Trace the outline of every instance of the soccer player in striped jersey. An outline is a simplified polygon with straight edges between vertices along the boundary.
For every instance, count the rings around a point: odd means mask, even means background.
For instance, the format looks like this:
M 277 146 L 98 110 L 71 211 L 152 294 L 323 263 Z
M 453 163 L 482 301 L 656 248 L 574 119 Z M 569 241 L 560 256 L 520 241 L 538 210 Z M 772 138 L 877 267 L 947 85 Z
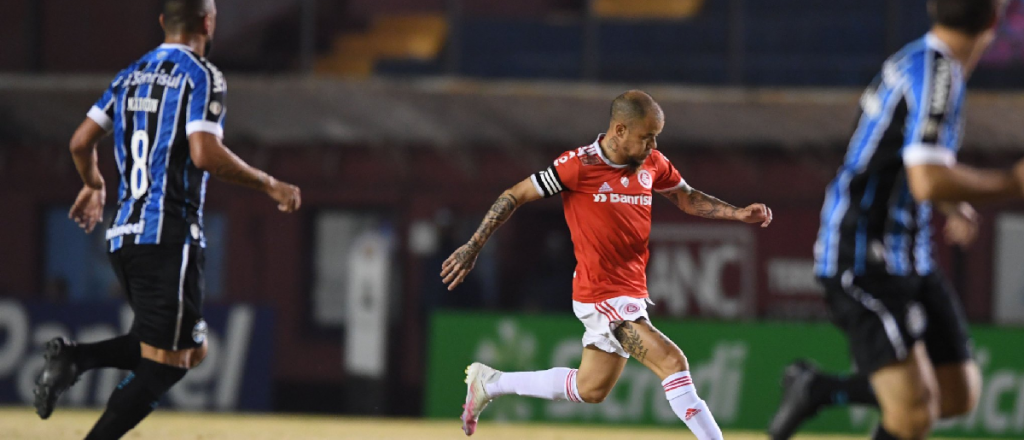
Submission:
M 722 434 L 705 402 L 698 397 L 686 358 L 680 348 L 652 325 L 647 313 L 646 272 L 653 192 L 662 194 L 687 213 L 701 217 L 759 223 L 765 228 L 771 221 L 771 212 L 763 203 L 737 208 L 691 187 L 657 147 L 656 139 L 664 127 L 664 115 L 659 105 L 646 93 L 634 90 L 622 94 L 612 102 L 609 130 L 589 145 L 563 153 L 552 165 L 513 186 L 498 198 L 474 235 L 443 263 L 441 276 L 451 291 L 465 279 L 486 241 L 522 204 L 561 194 L 577 260 L 572 297 L 573 310 L 585 327 L 582 358 L 578 369 L 560 368 L 529 372 L 500 372 L 477 362 L 467 368 L 467 396 L 462 417 L 464 433 L 473 435 L 481 412 L 491 399 L 509 394 L 582 403 L 600 403 L 610 393 L 631 355 L 659 376 L 671 408 L 700 440 L 722 439 Z
M 159 21 L 165 32 L 165 42 L 119 73 L 72 137 L 70 149 L 84 185 L 68 215 L 88 233 L 101 221 L 106 195 L 106 185 L 97 165 L 96 142 L 112 132 L 121 183 L 117 190 L 118 208 L 106 233 L 110 259 L 135 315 L 130 333 L 109 340 L 80 345 L 58 337 L 47 343 L 45 367 L 37 380 L 35 405 L 41 418 L 49 418 L 58 397 L 73 384 L 81 373 L 94 368 L 109 367 L 132 371 L 110 396 L 106 410 L 86 439 L 119 439 L 150 413 L 161 396 L 205 357 L 207 325 L 202 316 L 204 247 L 203 214 L 208 175 L 267 193 L 283 212 L 294 212 L 301 204 L 300 190 L 246 164 L 222 144 L 227 88 L 223 74 L 206 59 L 214 33 L 216 12 L 213 0 L 165 0 Z
M 783 400 L 768 430 L 773 439 L 788 439 L 802 422 L 827 405 L 859 404 L 880 406 L 883 419 L 873 435 L 875 439 L 919 439 L 927 436 L 935 420 L 967 414 L 976 406 L 982 378 L 971 355 L 967 325 L 960 301 L 934 265 L 930 224 L 934 210 L 946 215 L 947 235 L 952 243 L 965 244 L 972 241 L 978 217 L 969 203 L 1022 197 L 1023 160 L 1011 170 L 983 170 L 956 163 L 963 134 L 963 105 L 966 94 L 966 81 L 992 39 L 1003 0 L 929 0 L 928 8 L 934 24 L 930 32 L 889 58 L 861 99 L 861 115 L 846 156 L 836 178 L 828 186 L 815 250 L 816 274 L 824 287 L 832 321 L 846 334 L 857 372 L 854 376 L 823 375 L 804 360 L 792 364 L 785 373 Z

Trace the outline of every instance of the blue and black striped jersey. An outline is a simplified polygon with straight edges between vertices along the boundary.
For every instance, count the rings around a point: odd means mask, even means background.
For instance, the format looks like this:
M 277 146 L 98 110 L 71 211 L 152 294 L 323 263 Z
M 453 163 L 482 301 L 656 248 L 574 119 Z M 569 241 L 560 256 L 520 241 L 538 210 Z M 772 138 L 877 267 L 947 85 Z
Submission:
M 815 250 L 815 273 L 821 277 L 830 277 L 850 271 L 855 275 L 883 273 L 901 276 L 929 274 L 933 269 L 931 230 L 932 206 L 929 202 L 917 203 L 910 192 L 906 177 L 906 167 L 925 164 L 954 165 L 960 145 L 963 128 L 962 106 L 965 96 L 965 80 L 962 66 L 951 56 L 948 47 L 933 35 L 929 34 L 909 44 L 885 62 L 882 70 L 861 98 L 861 114 L 843 163 L 835 179 L 828 185 Z
M 103 95 L 88 113 L 88 117 L 108 131 L 113 131 L 116 159 L 120 174 L 117 211 L 106 234 L 111 253 L 127 244 L 196 243 L 205 247 L 203 228 L 203 211 L 208 173 L 197 168 L 191 160 L 188 136 L 196 132 L 209 132 L 222 138 L 226 104 L 226 83 L 221 72 L 206 59 L 196 55 L 185 45 L 163 44 L 120 72 Z

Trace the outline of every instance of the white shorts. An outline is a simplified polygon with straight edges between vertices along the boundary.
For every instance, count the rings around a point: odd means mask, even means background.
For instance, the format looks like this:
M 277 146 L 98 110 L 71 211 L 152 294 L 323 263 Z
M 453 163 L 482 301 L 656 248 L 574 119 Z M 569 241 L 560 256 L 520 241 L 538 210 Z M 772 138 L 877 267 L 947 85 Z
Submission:
M 584 303 L 573 301 L 573 309 L 578 319 L 584 324 L 585 330 L 582 340 L 583 347 L 592 346 L 605 352 L 617 354 L 625 358 L 630 357 L 613 334 L 614 330 L 624 321 L 636 321 L 641 318 L 649 319 L 647 311 L 647 299 L 622 296 L 610 299 L 597 303 Z

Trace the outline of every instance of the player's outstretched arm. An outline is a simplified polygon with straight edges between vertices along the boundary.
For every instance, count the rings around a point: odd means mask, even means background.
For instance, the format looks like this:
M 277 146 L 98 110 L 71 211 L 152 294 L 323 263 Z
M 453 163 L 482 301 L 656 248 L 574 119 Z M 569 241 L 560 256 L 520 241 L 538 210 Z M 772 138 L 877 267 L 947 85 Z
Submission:
M 80 125 L 74 134 L 70 142 L 70 150 L 77 170 L 84 183 L 69 213 L 69 218 L 76 222 L 87 233 L 91 233 L 95 225 L 102 222 L 102 215 L 105 202 L 105 183 L 98 167 L 97 144 L 108 132 L 91 118 L 86 118 Z
M 279 210 L 288 213 L 298 210 L 301 204 L 301 194 L 298 187 L 278 180 L 264 172 L 251 166 L 246 163 L 226 147 L 217 136 L 206 132 L 195 132 L 189 136 L 191 158 L 196 167 L 207 171 L 216 177 L 227 182 L 261 191 L 265 193 L 277 202 Z
M 458 248 L 442 265 L 441 277 L 450 291 L 463 282 L 468 273 L 474 268 L 476 260 L 485 243 L 498 228 L 507 221 L 518 207 L 526 203 L 543 198 L 538 192 L 529 177 L 501 194 L 487 213 L 477 230 L 467 243 Z
M 908 184 L 912 194 L 917 201 L 948 202 L 982 202 L 1020 198 L 1024 193 L 1022 189 L 1024 178 L 1024 159 L 1016 164 L 1013 171 L 1001 170 L 978 169 L 960 164 L 948 166 L 940 164 L 926 164 L 907 166 Z
M 691 215 L 712 219 L 734 220 L 749 223 L 761 223 L 761 227 L 766 227 L 772 222 L 772 211 L 766 205 L 759 203 L 752 204 L 744 208 L 739 208 L 684 184 L 684 187 L 661 193 L 682 210 Z

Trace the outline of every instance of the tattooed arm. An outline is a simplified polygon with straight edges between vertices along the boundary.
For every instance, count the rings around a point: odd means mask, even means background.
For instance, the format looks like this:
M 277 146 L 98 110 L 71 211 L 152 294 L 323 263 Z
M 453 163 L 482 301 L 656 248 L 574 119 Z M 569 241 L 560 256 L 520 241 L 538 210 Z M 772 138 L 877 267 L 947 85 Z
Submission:
M 441 277 L 444 283 L 448 285 L 448 290 L 452 290 L 464 281 L 469 272 L 474 268 L 476 260 L 485 243 L 498 228 L 507 221 L 518 207 L 524 204 L 541 198 L 531 180 L 527 178 L 501 194 L 487 213 L 477 230 L 466 244 L 457 249 L 442 265 Z
M 278 209 L 284 212 L 293 212 L 298 209 L 301 204 L 301 196 L 299 188 L 293 185 L 279 181 L 266 173 L 249 165 L 227 148 L 216 135 L 205 132 L 195 132 L 189 136 L 190 146 L 190 156 L 196 167 L 207 171 L 219 179 L 231 183 L 264 192 L 278 203 Z
M 772 220 L 772 212 L 766 205 L 758 203 L 750 205 L 744 208 L 739 208 L 693 188 L 687 185 L 677 189 L 661 193 L 680 209 L 689 214 L 711 219 L 735 220 L 747 223 L 761 223 L 761 227 L 767 227 Z

